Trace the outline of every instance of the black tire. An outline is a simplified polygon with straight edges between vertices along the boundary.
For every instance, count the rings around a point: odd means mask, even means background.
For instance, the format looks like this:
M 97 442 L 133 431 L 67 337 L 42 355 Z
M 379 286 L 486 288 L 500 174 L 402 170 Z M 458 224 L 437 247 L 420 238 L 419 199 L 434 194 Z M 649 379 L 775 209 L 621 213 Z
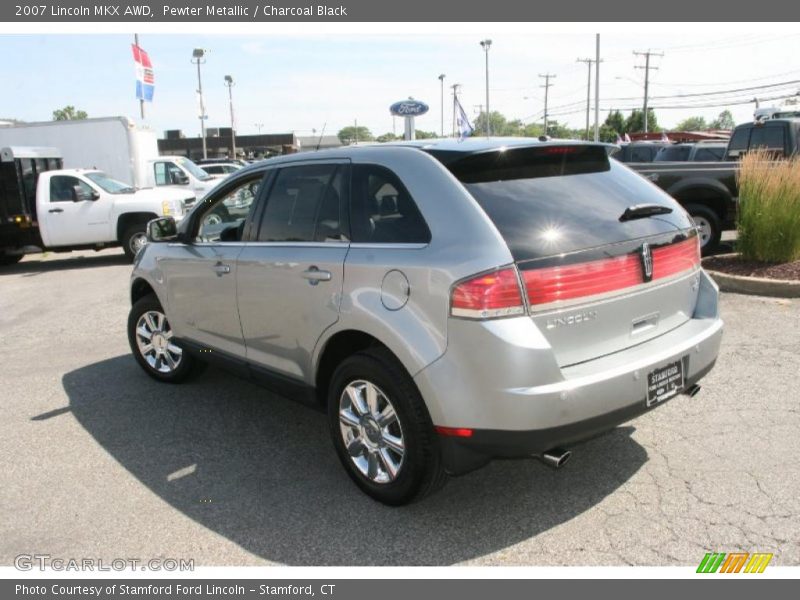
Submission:
M 126 229 L 120 241 L 126 256 L 132 261 L 133 261 L 138 251 L 135 242 L 137 239 L 141 239 L 141 236 L 146 236 L 146 230 L 147 224 L 143 222 L 131 226 Z
M 716 251 L 720 242 L 722 230 L 720 219 L 716 212 L 706 206 L 695 204 L 687 204 L 685 208 L 692 218 L 708 225 L 707 235 L 701 236 L 701 252 L 704 256 Z
M 139 336 L 137 332 L 137 326 L 141 317 L 149 312 L 155 311 L 163 314 L 163 309 L 155 295 L 151 294 L 138 300 L 132 307 L 128 317 L 127 330 L 130 347 L 135 359 L 147 374 L 158 381 L 168 383 L 180 383 L 199 373 L 205 365 L 187 352 L 178 342 L 171 342 L 182 351 L 176 367 L 166 372 L 162 371 L 150 364 L 143 354 L 139 347 Z M 168 321 L 165 316 L 165 324 L 167 329 L 169 328 Z
M 16 264 L 21 261 L 24 255 L 19 254 L 17 255 L 0 255 L 0 266 L 10 266 Z
M 440 488 L 447 480 L 432 422 L 421 396 L 412 379 L 393 355 L 385 349 L 377 348 L 357 353 L 344 360 L 334 372 L 328 392 L 328 413 L 330 430 L 335 450 L 346 471 L 360 489 L 376 500 L 388 505 L 397 506 L 419 500 Z M 394 480 L 380 484 L 370 479 L 357 468 L 346 447 L 340 425 L 339 414 L 340 400 L 347 386 L 356 381 L 369 382 L 378 387 L 391 403 L 400 425 L 405 449 L 402 462 Z

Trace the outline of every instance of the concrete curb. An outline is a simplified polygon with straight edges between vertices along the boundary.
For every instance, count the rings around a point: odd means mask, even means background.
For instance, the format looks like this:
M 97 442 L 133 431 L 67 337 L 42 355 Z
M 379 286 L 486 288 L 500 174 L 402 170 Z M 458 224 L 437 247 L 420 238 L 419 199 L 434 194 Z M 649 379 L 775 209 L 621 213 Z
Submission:
M 800 298 L 800 281 L 771 279 L 733 275 L 711 270 L 706 268 L 706 271 L 718 285 L 721 291 L 726 292 L 782 298 Z M 727 254 L 722 256 L 730 256 L 734 254 Z

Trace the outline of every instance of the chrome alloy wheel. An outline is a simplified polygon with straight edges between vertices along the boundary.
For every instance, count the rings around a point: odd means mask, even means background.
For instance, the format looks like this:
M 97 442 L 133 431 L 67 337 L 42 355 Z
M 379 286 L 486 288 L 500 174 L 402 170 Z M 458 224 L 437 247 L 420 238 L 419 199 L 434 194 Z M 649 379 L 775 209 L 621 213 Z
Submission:
M 135 255 L 148 243 L 147 238 L 147 234 L 144 232 L 138 232 L 132 236 L 129 241 L 129 245 L 131 252 Z
M 147 311 L 140 316 L 137 322 L 135 335 L 138 348 L 142 356 L 151 368 L 161 373 L 170 373 L 178 369 L 182 356 L 182 349 L 171 342 L 173 334 L 165 315 L 158 311 Z
M 394 408 L 388 397 L 376 386 L 368 381 L 357 380 L 349 383 L 345 388 L 339 400 L 339 419 L 341 436 L 353 463 L 361 474 L 374 483 L 384 484 L 395 481 L 403 465 L 405 447 L 402 429 Z
M 712 228 L 710 222 L 706 218 L 697 215 L 693 215 L 692 218 L 698 231 L 700 238 L 700 246 L 704 248 L 711 238 L 712 232 Z

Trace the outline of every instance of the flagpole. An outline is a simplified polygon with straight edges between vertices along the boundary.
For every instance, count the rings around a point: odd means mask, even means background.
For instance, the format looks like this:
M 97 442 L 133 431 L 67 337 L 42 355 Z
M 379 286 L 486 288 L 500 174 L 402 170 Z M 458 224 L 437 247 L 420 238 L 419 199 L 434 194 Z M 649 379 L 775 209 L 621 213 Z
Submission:
M 139 99 L 140 111 L 140 115 L 142 120 L 146 119 L 145 118 L 144 101 L 145 100 L 141 98 Z M 138 49 L 139 43 L 138 34 L 134 33 L 134 41 L 135 45 Z

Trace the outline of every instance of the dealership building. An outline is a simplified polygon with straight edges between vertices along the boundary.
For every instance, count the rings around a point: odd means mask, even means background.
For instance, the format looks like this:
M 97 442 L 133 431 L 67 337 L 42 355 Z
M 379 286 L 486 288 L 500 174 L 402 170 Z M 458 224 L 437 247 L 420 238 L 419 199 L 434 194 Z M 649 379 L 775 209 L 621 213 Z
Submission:
M 341 146 L 339 139 L 334 135 L 312 136 L 298 136 L 294 133 L 275 133 L 271 134 L 236 135 L 235 140 L 237 157 L 262 158 L 279 155 Z M 158 150 L 161 155 L 179 155 L 194 159 L 203 158 L 203 142 L 201 137 L 186 137 L 181 130 L 167 130 L 163 138 L 158 140 Z M 208 158 L 223 158 L 230 157 L 232 153 L 231 127 L 224 128 L 207 128 L 206 133 L 206 146 Z

